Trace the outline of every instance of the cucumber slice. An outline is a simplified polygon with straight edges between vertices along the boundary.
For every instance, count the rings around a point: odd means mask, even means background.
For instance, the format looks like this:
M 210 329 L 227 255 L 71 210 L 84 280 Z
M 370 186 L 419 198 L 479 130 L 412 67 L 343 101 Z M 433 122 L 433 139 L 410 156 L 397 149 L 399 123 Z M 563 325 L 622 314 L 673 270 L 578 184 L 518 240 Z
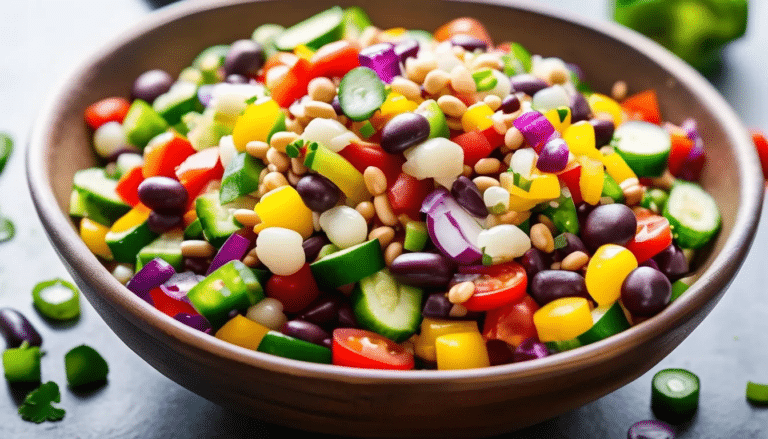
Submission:
M 161 116 L 145 101 L 138 99 L 133 101 L 123 121 L 123 126 L 128 142 L 137 147 L 143 149 L 152 138 L 168 129 L 168 124 L 165 119 Z
M 721 217 L 714 199 L 695 183 L 678 180 L 673 187 L 664 208 L 663 215 L 669 220 L 672 231 L 673 237 L 680 247 L 688 249 L 697 249 L 707 244 L 719 230 L 721 223 Z
M 220 203 L 225 204 L 233 201 L 239 197 L 257 190 L 259 185 L 259 176 L 261 172 L 265 167 L 264 163 L 260 159 L 243 152 L 236 155 L 228 165 L 223 174 L 219 196 Z
M 438 105 L 435 100 L 430 99 L 421 103 L 415 112 L 424 116 L 428 120 L 430 127 L 430 131 L 429 138 L 441 137 L 448 138 L 450 137 L 450 133 L 446 118 L 444 114 Z
M 372 25 L 372 23 L 366 12 L 361 7 L 353 6 L 344 10 L 343 20 L 344 24 L 343 37 L 345 39 L 352 39 L 357 40 L 361 36 L 363 31 L 368 27 Z
M 276 331 L 270 330 L 264 337 L 258 347 L 257 351 L 292 359 L 303 361 L 327 364 L 331 364 L 332 360 L 331 350 L 323 346 L 318 345 L 286 335 Z
M 167 92 L 157 97 L 153 104 L 153 109 L 171 125 L 175 125 L 181 122 L 183 115 L 194 110 L 199 109 L 199 101 L 197 95 L 197 85 L 190 82 L 181 81 L 174 83 Z
M 671 139 L 669 133 L 658 125 L 643 121 L 629 121 L 620 125 L 615 132 L 611 144 L 616 152 L 620 155 L 631 169 L 640 177 L 659 177 L 666 168 L 668 158 L 671 148 Z
M 550 353 L 558 353 L 577 348 L 583 346 L 577 337 L 573 339 L 558 341 L 552 341 L 543 343 L 548 349 Z
M 130 263 L 134 263 L 140 250 L 159 236 L 149 228 L 147 217 L 144 217 L 142 222 L 134 223 L 140 220 L 143 214 L 132 210 L 123 217 L 117 221 L 106 235 L 105 240 L 113 255 L 114 260 L 118 262 Z M 121 222 L 129 225 L 125 229 Z
M 195 207 L 197 215 L 201 223 L 203 235 L 207 241 L 219 249 L 230 236 L 241 228 L 235 220 L 233 215 L 234 209 L 222 206 L 219 200 L 219 191 L 214 191 L 197 197 L 195 201 Z
M 349 118 L 354 121 L 363 121 L 369 119 L 375 111 L 379 109 L 386 99 L 387 93 L 384 84 L 375 71 L 367 67 L 358 67 L 351 70 L 343 77 L 339 87 L 339 102 L 343 112 Z
M 652 390 L 651 407 L 655 415 L 660 419 L 673 423 L 677 423 L 691 418 L 698 408 L 700 381 L 694 373 L 684 369 L 664 369 L 655 374 L 652 381 Z
M 344 25 L 344 12 L 339 6 L 335 6 L 327 10 L 317 14 L 283 31 L 275 40 L 275 44 L 278 50 L 283 51 L 291 51 L 299 45 L 305 45 L 311 49 L 316 50 L 328 43 L 339 40 L 343 37 Z
M 591 311 L 593 322 L 593 327 L 577 337 L 581 344 L 585 345 L 596 342 L 621 332 L 627 329 L 631 326 L 628 321 L 620 304 L 616 302 L 612 305 L 600 306 Z
M 95 221 L 108 226 L 132 209 L 119 196 L 116 192 L 118 181 L 107 177 L 106 172 L 101 168 L 89 168 L 75 172 L 73 180 L 73 186 L 79 193 L 76 197 L 76 204 L 83 203 L 78 206 L 74 206 L 76 210 Z M 73 205 L 70 209 L 72 212 Z
M 421 309 L 423 291 L 418 288 L 402 284 L 396 281 L 386 268 L 381 271 L 362 279 L 352 292 L 351 298 L 356 319 L 362 327 L 384 336 L 396 342 L 401 342 L 407 339 L 417 331 L 422 320 Z
M 332 289 L 340 286 L 354 283 L 383 269 L 385 264 L 378 239 L 374 239 L 333 253 L 318 260 L 310 265 L 312 273 L 321 289 Z
M 173 230 L 162 235 L 140 250 L 137 256 L 135 269 L 137 272 L 147 263 L 153 259 L 160 258 L 172 265 L 177 272 L 182 271 L 183 265 L 183 259 L 181 251 L 181 244 L 184 238 L 184 234 L 179 230 Z

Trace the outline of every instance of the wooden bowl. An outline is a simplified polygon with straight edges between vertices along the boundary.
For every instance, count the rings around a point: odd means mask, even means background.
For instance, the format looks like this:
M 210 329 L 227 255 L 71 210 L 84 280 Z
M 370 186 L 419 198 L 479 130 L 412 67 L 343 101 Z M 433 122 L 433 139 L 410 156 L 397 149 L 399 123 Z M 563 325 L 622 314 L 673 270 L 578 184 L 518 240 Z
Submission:
M 763 189 L 757 157 L 745 130 L 729 106 L 704 78 L 665 50 L 636 33 L 609 23 L 580 18 L 531 3 L 516 1 L 507 6 L 427 0 L 358 1 L 381 28 L 398 26 L 431 30 L 453 18 L 472 15 L 484 23 L 496 41 L 518 41 L 535 53 L 559 57 L 582 66 L 587 83 L 605 93 L 618 78 L 627 82 L 631 91 L 657 89 L 664 119 L 678 124 L 688 117 L 695 117 L 705 140 L 708 160 L 701 183 L 715 198 L 723 215 L 723 227 L 710 252 L 699 258 L 699 279 L 687 293 L 657 316 L 601 342 L 536 361 L 474 370 L 401 372 L 355 369 L 300 362 L 243 349 L 198 332 L 160 313 L 122 286 L 84 245 L 67 214 L 73 173 L 96 163 L 82 111 L 92 102 L 111 95 L 128 96 L 133 79 L 145 70 L 159 67 L 176 74 L 205 47 L 248 37 L 257 25 L 269 22 L 290 25 L 338 3 L 346 6 L 347 0 L 305 0 L 258 2 L 230 0 L 213 2 L 187 2 L 161 9 L 87 59 L 57 90 L 45 104 L 33 132 L 27 158 L 29 183 L 37 210 L 50 239 L 82 291 L 115 333 L 148 363 L 179 384 L 225 407 L 284 426 L 335 434 L 390 437 L 396 436 L 473 437 L 503 432 L 534 424 L 596 399 L 639 377 L 673 350 L 709 313 L 730 284 L 749 249 L 759 218 Z

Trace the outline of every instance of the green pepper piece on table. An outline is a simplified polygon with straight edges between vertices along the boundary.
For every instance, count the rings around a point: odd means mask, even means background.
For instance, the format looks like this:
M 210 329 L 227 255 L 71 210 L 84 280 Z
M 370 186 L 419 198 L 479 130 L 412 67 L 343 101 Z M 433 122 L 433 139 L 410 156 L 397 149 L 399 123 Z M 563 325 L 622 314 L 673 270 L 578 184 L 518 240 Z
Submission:
M 32 293 L 34 305 L 38 311 L 46 317 L 55 320 L 63 321 L 72 319 L 80 315 L 79 291 L 73 284 L 61 279 L 53 279 L 51 280 L 38 283 L 33 289 Z
M 65 356 L 65 369 L 68 383 L 70 387 L 76 387 L 106 381 L 108 372 L 108 366 L 106 362 L 97 351 L 90 347 L 85 345 L 81 345 L 70 350 Z
M 722 47 L 727 43 L 744 35 L 747 24 L 747 0 L 616 0 L 614 14 L 616 21 L 649 37 L 667 48 L 696 68 L 704 72 L 711 71 L 718 63 Z
M 6 380 L 10 383 L 24 382 L 27 383 L 36 383 L 41 381 L 41 372 L 40 363 L 41 355 L 39 347 L 35 346 L 30 346 L 26 340 L 17 348 L 6 349 L 3 353 L 2 360 Z

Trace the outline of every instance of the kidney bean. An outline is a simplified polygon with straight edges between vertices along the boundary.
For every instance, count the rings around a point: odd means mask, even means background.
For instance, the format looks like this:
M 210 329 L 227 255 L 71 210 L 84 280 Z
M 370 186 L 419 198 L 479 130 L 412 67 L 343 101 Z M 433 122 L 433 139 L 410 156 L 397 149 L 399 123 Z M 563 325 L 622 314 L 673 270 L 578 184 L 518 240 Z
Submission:
M 554 300 L 565 297 L 579 297 L 590 298 L 587 291 L 584 277 L 580 273 L 564 270 L 544 270 L 537 273 L 530 281 L 529 292 L 532 297 L 541 307 Z
M 398 154 L 413 146 L 422 142 L 429 137 L 430 127 L 428 120 L 423 116 L 417 113 L 406 112 L 397 115 L 390 120 L 383 128 L 381 132 L 381 140 L 380 144 L 382 149 L 391 154 Z
M 639 266 L 644 266 L 652 268 L 660 271 L 658 264 L 652 259 L 648 259 L 639 264 Z
M 156 233 L 161 234 L 183 224 L 183 215 L 181 212 L 177 213 L 162 213 L 155 211 L 151 211 L 147 220 L 147 224 L 150 230 Z
M 501 105 L 499 109 L 506 114 L 510 114 L 514 113 L 519 110 L 521 106 L 520 102 L 518 98 L 515 94 L 510 94 L 503 99 Z
M 138 76 L 134 82 L 132 88 L 131 95 L 133 99 L 141 99 L 151 104 L 157 97 L 167 92 L 170 88 L 174 81 L 173 77 L 168 73 L 163 70 L 158 69 L 154 69 L 145 72 Z
M 188 199 L 188 194 L 186 188 L 177 180 L 168 177 L 158 176 L 154 176 L 146 179 L 138 186 L 138 196 L 140 201 L 145 205 L 156 212 L 167 213 L 177 213 L 182 211 L 186 206 Z
M 657 264 L 660 271 L 668 277 L 671 282 L 673 282 L 685 276 L 689 271 L 689 265 L 682 250 L 673 243 L 668 247 L 652 258 Z
M 342 110 L 338 96 L 335 96 L 331 102 L 331 106 L 333 107 L 336 114 L 338 116 L 344 115 L 343 110 Z
M 590 212 L 585 222 L 582 234 L 583 241 L 593 251 L 605 244 L 611 243 L 621 245 L 625 245 L 635 236 L 637 227 L 637 220 L 632 210 L 628 206 L 621 204 L 600 205 Z
M 314 261 L 317 257 L 319 253 L 323 246 L 330 243 L 329 240 L 325 234 L 319 234 L 310 237 L 305 240 L 302 244 L 305 253 L 305 257 L 306 261 Z
M 529 96 L 533 96 L 537 92 L 548 87 L 547 83 L 535 76 L 530 74 L 520 74 L 512 77 L 511 80 L 512 89 L 516 92 L 522 92 Z
M 176 315 L 175 314 L 174 319 L 186 325 L 203 332 L 208 333 L 212 332 L 212 328 L 209 322 L 201 315 L 192 315 L 184 313 L 180 313 Z
M 478 49 L 485 51 L 487 50 L 487 43 L 484 41 L 467 34 L 458 34 L 451 37 L 450 41 L 453 46 L 459 46 L 470 52 L 472 52 Z
M 588 119 L 591 112 L 589 105 L 582 93 L 576 92 L 572 97 L 571 101 L 572 123 L 583 121 Z
M 532 246 L 519 260 L 520 264 L 525 268 L 528 279 L 532 279 L 538 272 L 549 269 L 552 262 L 550 255 Z
M 549 351 L 545 345 L 534 338 L 528 338 L 521 343 L 513 352 L 513 362 L 521 362 L 545 357 L 549 355 Z
M 669 280 L 663 273 L 650 267 L 638 267 L 629 274 L 624 281 L 621 288 L 621 298 L 624 305 L 633 315 L 647 317 L 653 316 L 663 310 L 670 301 L 671 297 L 671 284 Z
M 390 267 L 391 273 L 399 282 L 421 288 L 427 287 L 445 287 L 451 280 L 453 276 L 454 266 L 453 262 L 445 256 L 439 254 L 419 252 L 405 253 L 395 258 Z
M 426 300 L 421 314 L 425 317 L 443 319 L 448 319 L 450 312 L 453 307 L 453 305 L 448 299 L 444 293 L 438 292 L 429 295 Z
M 570 254 L 576 251 L 581 251 L 589 255 L 590 253 L 584 244 L 582 240 L 578 236 L 568 232 L 564 232 L 561 236 L 564 237 L 566 242 L 564 247 L 556 249 L 556 255 L 559 260 L 563 259 Z
M 196 274 L 205 275 L 209 266 L 211 262 L 209 258 L 191 257 L 187 257 L 183 258 L 184 268 L 185 271 L 190 271 Z
M 342 302 L 338 296 L 330 294 L 323 294 L 313 301 L 299 317 L 299 319 L 307 321 L 323 327 L 333 327 L 337 322 L 340 306 Z
M 451 193 L 459 205 L 463 207 L 470 213 L 475 216 L 485 218 L 488 214 L 488 209 L 485 204 L 483 197 L 475 183 L 467 177 L 462 175 L 457 178 L 454 182 L 451 189 Z
M 353 311 L 351 305 L 347 302 L 342 302 L 339 307 L 337 325 L 336 327 L 347 328 L 355 328 L 359 327 Z
M 226 77 L 232 74 L 238 74 L 246 76 L 257 74 L 264 62 L 264 50 L 260 44 L 250 39 L 243 39 L 234 42 L 231 46 L 225 57 L 223 69 Z
M 304 203 L 308 207 L 312 210 L 318 212 L 323 212 L 332 208 L 337 204 L 342 195 L 341 190 L 331 181 L 319 174 L 307 174 L 298 181 L 296 188 Z
M 331 337 L 329 333 L 324 330 L 319 326 L 307 321 L 301 320 L 291 320 L 282 325 L 279 331 L 286 335 L 293 337 L 312 343 L 331 348 Z
M 0 308 L 0 332 L 6 340 L 6 348 L 16 348 L 26 341 L 33 346 L 40 346 L 42 343 L 42 339 L 39 333 L 26 318 L 23 314 L 16 310 L 11 308 Z
M 406 59 L 411 58 L 416 58 L 418 54 L 420 48 L 419 44 L 416 40 L 412 39 L 405 39 L 396 45 L 394 49 L 396 54 L 399 56 L 402 63 L 405 63 Z
M 615 128 L 613 121 L 600 119 L 593 119 L 589 121 L 593 126 L 595 133 L 596 147 L 600 148 L 610 143 L 613 137 L 614 132 Z

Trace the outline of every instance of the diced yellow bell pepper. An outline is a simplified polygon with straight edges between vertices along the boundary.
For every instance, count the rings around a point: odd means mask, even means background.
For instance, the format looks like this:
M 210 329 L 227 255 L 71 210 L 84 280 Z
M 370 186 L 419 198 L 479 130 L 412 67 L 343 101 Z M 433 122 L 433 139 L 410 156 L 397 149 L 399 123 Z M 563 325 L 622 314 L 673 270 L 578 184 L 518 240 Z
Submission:
M 598 115 L 602 113 L 608 114 L 613 120 L 615 127 L 618 127 L 624 120 L 625 116 L 623 110 L 618 102 L 605 95 L 597 93 L 591 94 L 588 99 L 588 103 L 593 114 Z
M 391 39 L 396 39 L 401 37 L 408 30 L 401 27 L 396 28 L 392 28 L 385 30 L 379 35 L 379 39 L 383 41 L 388 41 Z
M 571 126 L 571 108 L 564 106 L 549 110 L 543 114 L 548 119 L 555 129 L 557 131 L 562 134 Z
M 314 51 L 305 45 L 299 45 L 294 48 L 294 53 L 295 55 L 308 61 L 310 61 L 312 57 L 315 53 L 315 51 Z
M 600 306 L 609 305 L 617 301 L 621 295 L 621 287 L 625 279 L 638 265 L 637 261 L 633 253 L 624 247 L 614 244 L 606 244 L 597 249 L 597 250 L 589 261 L 585 275 L 585 281 L 588 293 Z
M 552 174 L 545 174 L 541 175 L 534 175 L 528 192 L 514 185 L 511 178 L 507 178 L 502 181 L 502 187 L 510 193 L 509 209 L 516 212 L 521 212 L 529 210 L 539 203 L 559 198 L 561 189 L 559 181 L 556 175 Z
M 259 202 L 255 205 L 254 210 L 260 217 L 261 222 L 254 227 L 254 232 L 258 233 L 265 228 L 270 227 L 279 227 L 293 230 L 301 234 L 305 240 L 314 232 L 312 211 L 306 206 L 295 188 L 291 186 L 282 186 L 271 191 L 264 195 Z
M 437 368 L 440 370 L 451 370 L 490 367 L 490 362 L 488 352 L 484 339 L 479 332 L 466 332 L 443 335 L 436 338 L 436 350 Z
M 580 121 L 571 125 L 564 131 L 563 136 L 564 141 L 568 144 L 569 151 L 575 155 L 586 155 L 592 158 L 600 158 L 601 154 L 596 148 L 596 144 L 594 128 L 588 121 Z
M 540 341 L 545 342 L 569 340 L 578 336 L 590 329 L 593 324 L 589 303 L 586 298 L 578 297 L 565 297 L 553 301 L 545 305 L 534 313 L 533 319 Z
M 415 349 L 415 354 L 419 357 L 427 361 L 433 362 L 437 361 L 435 347 L 436 339 L 441 336 L 448 334 L 472 332 L 479 332 L 476 321 L 458 321 L 444 320 L 429 318 L 423 318 L 421 325 L 421 332 L 414 345 Z
M 492 109 L 482 101 L 473 105 L 462 115 L 461 122 L 464 132 L 481 131 L 493 126 L 493 122 L 491 117 L 494 113 Z
M 250 104 L 238 118 L 235 123 L 232 134 L 233 141 L 236 147 L 239 152 L 244 152 L 246 148 L 246 144 L 251 141 L 257 141 L 268 142 L 268 138 L 276 123 L 284 120 L 283 114 L 278 104 L 273 99 L 264 99 L 252 104 Z
M 241 315 L 237 315 L 226 323 L 216 332 L 215 337 L 233 344 L 243 347 L 247 349 L 256 350 L 265 335 L 270 329 Z
M 398 114 L 414 111 L 418 106 L 418 103 L 409 100 L 401 94 L 396 92 L 390 92 L 385 101 L 380 108 L 380 116 L 386 120 L 388 120 Z
M 142 204 L 139 204 L 134 207 L 128 212 L 117 220 L 111 227 L 109 231 L 113 233 L 121 233 L 131 229 L 145 222 L 148 218 L 152 210 Z
M 584 201 L 592 205 L 597 205 L 600 200 L 604 183 L 604 168 L 602 162 L 591 158 L 587 156 L 580 156 L 579 160 L 581 164 L 581 171 L 579 183 L 581 194 Z
M 80 235 L 84 242 L 91 252 L 105 259 L 110 260 L 113 258 L 112 253 L 105 240 L 106 234 L 110 231 L 109 227 L 100 224 L 87 218 L 82 218 L 80 225 Z
M 601 155 L 600 159 L 605 166 L 607 172 L 616 182 L 620 184 L 626 180 L 632 178 L 636 179 L 637 177 L 633 170 L 628 166 L 623 158 L 618 153 L 613 153 L 605 156 Z

